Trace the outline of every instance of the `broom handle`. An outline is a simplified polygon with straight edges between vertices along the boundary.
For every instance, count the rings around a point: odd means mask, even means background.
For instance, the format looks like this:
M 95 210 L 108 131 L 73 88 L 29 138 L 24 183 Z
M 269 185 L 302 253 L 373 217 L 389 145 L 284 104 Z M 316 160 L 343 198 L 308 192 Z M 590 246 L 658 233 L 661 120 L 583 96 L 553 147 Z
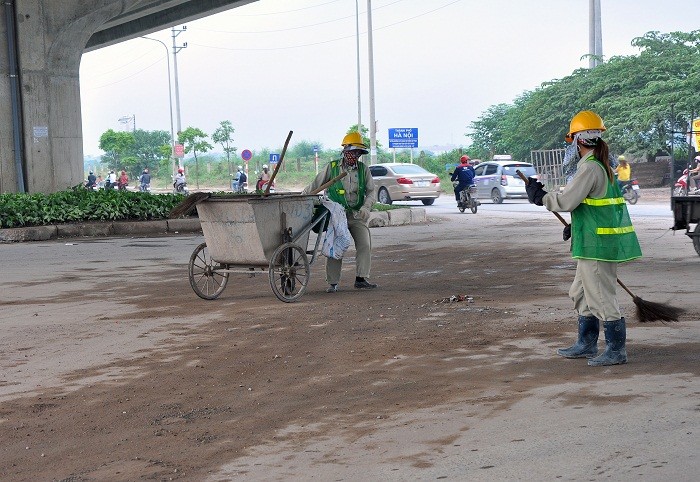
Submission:
M 617 283 L 633 298 L 636 297 L 620 279 L 616 278 Z M 551 211 L 565 226 L 569 226 L 569 223 L 557 212 Z M 517 175 L 524 181 L 527 186 L 528 183 L 528 179 L 520 170 L 516 170 Z
M 309 195 L 313 195 L 317 194 L 333 184 L 338 181 L 345 177 L 347 174 L 347 172 L 342 172 L 342 173 L 330 180 L 320 186 L 316 189 L 309 193 Z
M 293 133 L 294 132 L 290 130 L 285 142 L 280 158 L 276 165 L 272 175 L 270 179 L 267 184 L 264 194 L 265 196 L 269 195 L 271 187 L 276 176 L 282 163 L 289 143 Z

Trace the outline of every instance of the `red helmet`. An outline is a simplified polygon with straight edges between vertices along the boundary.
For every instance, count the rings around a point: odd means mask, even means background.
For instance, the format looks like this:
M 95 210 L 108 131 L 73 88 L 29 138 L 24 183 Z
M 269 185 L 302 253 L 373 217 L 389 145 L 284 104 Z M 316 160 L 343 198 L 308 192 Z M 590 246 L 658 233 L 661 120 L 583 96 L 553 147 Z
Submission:
M 463 163 L 467 163 L 470 159 L 468 155 L 462 155 L 460 159 L 461 162 Z
M 178 173 L 184 173 L 184 169 L 182 168 L 178 168 Z

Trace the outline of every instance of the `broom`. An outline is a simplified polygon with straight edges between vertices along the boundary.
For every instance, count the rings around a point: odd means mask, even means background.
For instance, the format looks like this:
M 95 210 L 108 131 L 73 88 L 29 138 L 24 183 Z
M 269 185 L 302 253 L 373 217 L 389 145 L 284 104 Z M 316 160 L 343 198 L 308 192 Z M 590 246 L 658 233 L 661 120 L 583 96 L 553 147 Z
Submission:
M 618 278 L 616 278 L 617 283 L 631 296 L 636 308 L 636 315 L 639 322 L 668 321 L 678 321 L 679 315 L 683 313 L 683 309 L 665 304 L 647 301 L 632 293 L 630 289 Z M 566 227 L 570 224 L 557 212 L 551 211 Z M 528 179 L 521 171 L 516 170 L 517 175 L 528 185 Z

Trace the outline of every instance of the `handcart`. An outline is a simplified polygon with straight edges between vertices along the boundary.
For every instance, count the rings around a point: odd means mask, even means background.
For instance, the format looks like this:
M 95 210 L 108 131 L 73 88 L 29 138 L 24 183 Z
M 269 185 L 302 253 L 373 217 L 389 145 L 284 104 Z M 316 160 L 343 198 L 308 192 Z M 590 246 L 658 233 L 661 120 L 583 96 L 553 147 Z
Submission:
M 310 275 L 310 266 L 317 257 L 323 230 L 330 214 L 324 208 L 316 213 L 315 206 L 319 196 L 295 194 L 273 194 L 268 196 L 252 195 L 220 196 L 213 195 L 197 205 L 205 241 L 194 250 L 189 260 L 189 279 L 191 287 L 199 297 L 209 300 L 216 299 L 226 287 L 230 273 L 253 275 L 258 271 L 268 271 L 270 287 L 278 299 L 284 302 L 296 302 L 306 291 Z M 319 233 L 315 238 L 312 249 L 308 249 L 311 229 Z

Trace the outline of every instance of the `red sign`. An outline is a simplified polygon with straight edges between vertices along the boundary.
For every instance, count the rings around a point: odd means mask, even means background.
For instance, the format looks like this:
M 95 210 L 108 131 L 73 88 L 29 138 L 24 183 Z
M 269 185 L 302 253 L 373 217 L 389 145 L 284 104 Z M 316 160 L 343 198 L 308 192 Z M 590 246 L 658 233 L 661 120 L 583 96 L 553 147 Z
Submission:
M 178 158 L 183 158 L 184 156 L 184 145 L 180 144 L 175 144 L 174 147 L 174 156 Z
M 248 161 L 252 159 L 252 152 L 248 149 L 246 149 L 242 151 L 241 156 L 243 160 Z

